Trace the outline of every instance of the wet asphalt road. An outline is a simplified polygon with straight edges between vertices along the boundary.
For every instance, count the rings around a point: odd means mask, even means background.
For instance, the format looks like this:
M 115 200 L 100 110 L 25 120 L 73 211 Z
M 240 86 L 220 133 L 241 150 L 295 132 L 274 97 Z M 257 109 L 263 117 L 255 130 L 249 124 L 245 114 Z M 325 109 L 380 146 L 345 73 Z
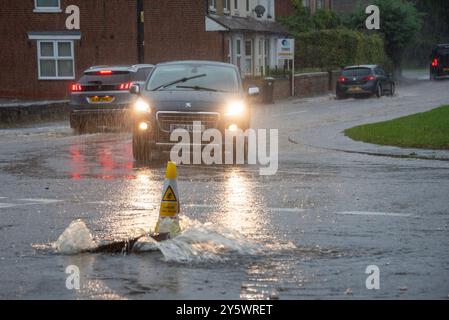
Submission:
M 0 130 L 0 299 L 10 299 L 311 299 L 321 298 L 342 299 L 448 299 L 449 290 L 449 162 L 372 156 L 332 150 L 315 143 L 329 144 L 345 127 L 427 110 L 449 102 L 449 82 L 418 81 L 413 84 L 398 88 L 398 95 L 393 98 L 336 101 L 328 97 L 293 100 L 269 106 L 254 107 L 254 127 L 279 129 L 279 170 L 275 176 L 260 176 L 257 166 L 180 166 L 178 182 L 185 228 L 192 231 L 190 247 L 167 247 L 165 251 L 130 255 L 95 254 L 61 255 L 40 246 L 55 241 L 72 220 L 80 218 L 86 222 L 95 238 L 101 240 L 126 239 L 154 227 L 157 217 L 165 164 L 148 167 L 132 162 L 130 134 L 102 133 L 75 137 L 66 123 L 41 124 L 24 129 Z M 70 265 L 78 266 L 81 273 L 81 290 L 67 290 L 65 268 Z M 380 270 L 380 290 L 367 290 L 365 269 L 368 265 L 377 265 Z M 202 244 L 191 244 L 197 235 L 203 236 Z M 231 242 L 221 239 L 224 233 Z

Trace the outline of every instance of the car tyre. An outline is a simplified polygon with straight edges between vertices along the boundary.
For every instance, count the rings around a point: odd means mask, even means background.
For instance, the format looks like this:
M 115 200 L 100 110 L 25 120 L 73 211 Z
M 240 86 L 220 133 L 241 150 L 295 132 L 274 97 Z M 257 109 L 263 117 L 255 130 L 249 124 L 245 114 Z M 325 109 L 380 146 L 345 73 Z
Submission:
M 391 83 L 390 88 L 390 97 L 393 97 L 395 94 L 395 83 Z
M 82 122 L 80 118 L 73 115 L 71 115 L 70 118 L 70 127 L 74 130 L 75 134 L 80 135 L 84 134 L 86 132 L 86 128 L 85 123 Z
M 342 100 L 347 98 L 347 96 L 343 94 L 339 93 L 336 93 L 336 96 L 337 100 Z
M 383 94 L 383 92 L 382 88 L 380 84 L 378 84 L 376 88 L 376 92 L 375 94 L 377 98 L 381 98 Z
M 153 153 L 149 142 L 141 136 L 134 134 L 133 137 L 132 146 L 133 156 L 135 160 L 142 162 L 151 162 L 152 160 L 152 155 Z

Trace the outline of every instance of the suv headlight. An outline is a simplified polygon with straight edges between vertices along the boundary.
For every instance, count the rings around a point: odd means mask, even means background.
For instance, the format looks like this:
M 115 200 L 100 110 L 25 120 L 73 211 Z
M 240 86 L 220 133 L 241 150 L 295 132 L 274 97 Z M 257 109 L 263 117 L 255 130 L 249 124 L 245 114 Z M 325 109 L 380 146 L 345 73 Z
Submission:
M 140 98 L 135 102 L 134 107 L 134 109 L 139 112 L 150 112 L 151 110 L 150 106 L 147 102 Z
M 228 116 L 237 116 L 242 114 L 243 113 L 244 113 L 246 106 L 245 108 L 245 103 L 242 101 L 235 101 L 230 103 L 229 103 L 227 107 L 226 114 Z

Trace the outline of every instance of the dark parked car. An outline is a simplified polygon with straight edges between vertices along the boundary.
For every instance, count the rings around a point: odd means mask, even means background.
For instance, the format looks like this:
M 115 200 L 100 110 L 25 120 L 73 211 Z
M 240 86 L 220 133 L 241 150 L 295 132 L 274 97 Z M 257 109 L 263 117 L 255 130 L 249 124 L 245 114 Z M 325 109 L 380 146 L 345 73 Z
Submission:
M 124 127 L 129 127 L 132 118 L 130 117 L 129 110 L 136 97 L 129 92 L 131 85 L 135 83 L 145 83 L 148 76 L 154 67 L 153 65 L 141 64 L 142 65 L 124 66 L 95 66 L 85 70 L 82 76 L 77 83 L 71 85 L 70 104 L 71 109 L 70 120 L 70 126 L 78 133 L 90 132 L 100 127 L 109 127 L 113 126 Z
M 388 95 L 393 96 L 395 92 L 395 83 L 390 75 L 385 72 L 379 65 L 360 65 L 358 66 L 353 66 L 344 68 L 337 82 L 336 91 L 337 98 L 341 99 L 349 97 L 368 96 L 375 95 L 379 98 L 384 95 Z
M 170 151 L 175 142 L 170 141 L 170 135 L 173 130 L 180 128 L 192 133 L 194 121 L 201 121 L 201 131 L 212 128 L 217 128 L 223 134 L 226 129 L 234 130 L 238 128 L 246 131 L 250 123 L 249 96 L 260 94 L 258 88 L 249 88 L 247 93 L 244 92 L 240 75 L 238 70 L 234 65 L 225 63 L 205 61 L 176 61 L 157 65 L 144 86 L 135 85 L 131 87 L 131 92 L 140 95 L 135 105 L 133 132 L 133 154 L 136 160 L 152 161 L 154 155 L 164 151 Z
M 449 76 L 449 44 L 442 44 L 436 46 L 433 50 L 431 55 L 430 74 L 430 80 L 435 80 L 439 78 Z

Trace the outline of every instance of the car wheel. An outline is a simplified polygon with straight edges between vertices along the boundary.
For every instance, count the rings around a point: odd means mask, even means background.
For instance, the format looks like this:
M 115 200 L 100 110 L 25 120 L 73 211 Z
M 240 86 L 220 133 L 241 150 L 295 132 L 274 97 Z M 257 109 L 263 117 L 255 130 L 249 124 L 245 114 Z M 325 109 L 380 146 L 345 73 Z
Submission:
M 347 98 L 347 96 L 343 94 L 339 93 L 337 93 L 336 96 L 337 100 L 342 100 Z
M 152 151 L 149 142 L 147 141 L 142 137 L 134 134 L 132 144 L 133 156 L 135 160 L 145 162 L 151 162 L 152 160 Z
M 395 83 L 391 83 L 390 90 L 390 95 L 392 98 L 395 94 Z
M 383 92 L 382 88 L 380 84 L 378 84 L 376 88 L 376 93 L 375 93 L 377 98 L 381 98 L 383 94 Z
M 74 130 L 75 134 L 76 134 L 80 135 L 85 133 L 85 125 L 81 120 L 79 117 L 76 117 L 72 115 L 70 117 L 70 127 Z

